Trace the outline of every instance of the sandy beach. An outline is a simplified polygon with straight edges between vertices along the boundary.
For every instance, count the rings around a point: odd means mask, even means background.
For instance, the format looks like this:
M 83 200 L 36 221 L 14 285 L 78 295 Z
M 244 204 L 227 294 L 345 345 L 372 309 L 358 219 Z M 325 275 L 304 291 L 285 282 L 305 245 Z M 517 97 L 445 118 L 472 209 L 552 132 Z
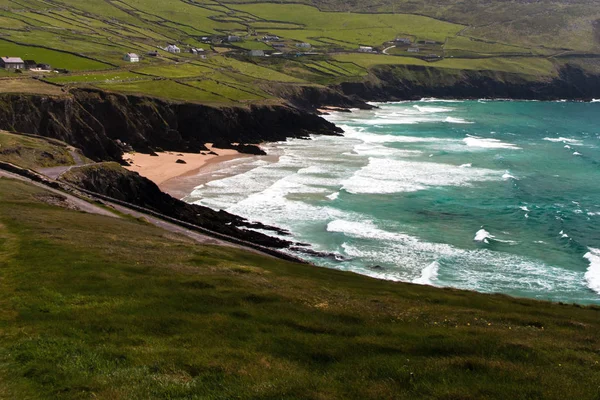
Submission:
M 192 180 L 186 183 L 185 177 L 193 177 L 202 169 L 212 169 L 220 163 L 238 158 L 251 157 L 251 155 L 243 154 L 231 149 L 223 149 L 213 148 L 211 144 L 207 144 L 207 147 L 216 154 L 208 154 L 208 151 L 202 152 L 206 154 L 194 153 L 172 152 L 161 152 L 154 156 L 147 154 L 135 152 L 126 153 L 123 158 L 131 165 L 126 167 L 128 170 L 136 172 L 154 182 L 164 191 L 178 198 L 185 196 L 197 183 Z M 185 163 L 178 163 L 177 160 L 185 161 Z

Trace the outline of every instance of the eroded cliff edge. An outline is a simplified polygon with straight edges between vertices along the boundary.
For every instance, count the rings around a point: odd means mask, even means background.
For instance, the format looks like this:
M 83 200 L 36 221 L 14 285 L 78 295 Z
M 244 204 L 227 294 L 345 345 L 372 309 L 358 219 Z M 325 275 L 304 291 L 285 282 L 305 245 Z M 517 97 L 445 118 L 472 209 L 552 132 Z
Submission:
M 245 107 L 214 107 L 198 104 L 165 101 L 153 98 L 111 93 L 94 90 L 74 90 L 61 97 L 52 97 L 39 95 L 9 94 L 0 94 L 0 129 L 34 134 L 59 139 L 81 149 L 87 157 L 97 161 L 122 161 L 123 150 L 128 147 L 144 152 L 160 150 L 195 152 L 206 149 L 204 143 L 217 143 L 223 145 L 234 143 L 255 143 L 284 140 L 290 137 L 304 137 L 310 134 L 340 134 L 341 130 L 318 116 L 291 106 L 283 105 L 252 105 Z

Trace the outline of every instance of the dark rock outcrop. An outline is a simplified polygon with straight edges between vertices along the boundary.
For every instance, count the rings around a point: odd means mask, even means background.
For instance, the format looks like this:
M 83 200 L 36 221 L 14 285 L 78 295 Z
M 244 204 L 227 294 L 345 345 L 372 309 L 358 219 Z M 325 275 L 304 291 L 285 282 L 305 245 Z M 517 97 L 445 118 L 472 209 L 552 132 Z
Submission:
M 216 211 L 206 207 L 186 203 L 161 192 L 156 184 L 134 172 L 127 171 L 116 163 L 100 163 L 73 169 L 62 175 L 60 179 L 87 190 L 158 212 L 179 220 L 200 226 L 213 231 L 267 247 L 276 248 L 287 248 L 294 243 L 275 238 L 250 230 L 240 228 L 252 228 L 276 232 L 280 234 L 288 234 L 284 230 L 259 223 L 250 222 L 244 218 L 222 211 Z
M 123 146 L 129 146 L 137 151 L 149 152 L 162 150 L 196 152 L 206 149 L 205 144 L 214 142 L 254 144 L 266 141 L 278 141 L 293 137 L 302 137 L 312 134 L 335 134 L 341 132 L 339 128 L 314 114 L 284 105 L 237 107 L 214 107 L 191 103 L 169 102 L 152 98 L 118 94 L 99 91 L 78 89 L 71 91 L 68 97 L 47 97 L 39 95 L 6 94 L 0 95 L 0 129 L 30 133 L 56 138 L 82 149 L 85 155 L 94 160 L 115 161 L 122 162 Z

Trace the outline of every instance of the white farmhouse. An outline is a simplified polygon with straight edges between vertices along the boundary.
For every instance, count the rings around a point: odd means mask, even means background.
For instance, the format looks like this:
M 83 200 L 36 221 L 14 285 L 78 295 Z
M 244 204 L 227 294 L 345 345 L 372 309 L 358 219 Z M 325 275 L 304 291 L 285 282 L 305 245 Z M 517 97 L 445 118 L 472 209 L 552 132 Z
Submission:
M 139 62 L 140 60 L 138 55 L 134 53 L 128 53 L 124 55 L 124 60 L 132 63 Z
M 165 50 L 171 53 L 179 53 L 181 52 L 180 48 L 175 45 L 171 44 L 167 46 Z

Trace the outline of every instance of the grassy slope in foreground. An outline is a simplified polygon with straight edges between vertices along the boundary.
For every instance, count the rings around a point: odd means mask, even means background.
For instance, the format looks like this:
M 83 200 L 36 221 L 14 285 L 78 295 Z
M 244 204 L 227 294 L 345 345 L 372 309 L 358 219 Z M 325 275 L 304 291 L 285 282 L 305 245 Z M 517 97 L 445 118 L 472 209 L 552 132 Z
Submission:
M 44 190 L 3 178 L 0 185 L 0 398 L 122 399 L 181 398 L 403 398 L 506 399 L 557 398 L 598 399 L 600 310 L 475 293 L 380 281 L 349 273 L 289 263 L 233 249 L 199 245 L 136 220 L 102 217 L 44 204 Z

